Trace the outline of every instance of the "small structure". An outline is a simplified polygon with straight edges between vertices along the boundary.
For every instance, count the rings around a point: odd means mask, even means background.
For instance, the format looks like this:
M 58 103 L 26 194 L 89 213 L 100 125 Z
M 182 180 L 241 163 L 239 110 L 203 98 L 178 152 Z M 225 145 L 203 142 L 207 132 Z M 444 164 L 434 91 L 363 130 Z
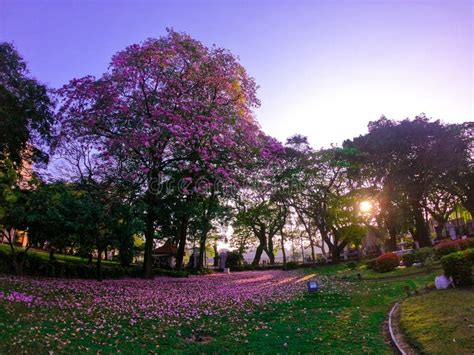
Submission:
M 161 268 L 168 268 L 166 269 L 174 268 L 176 264 L 177 248 L 178 247 L 174 246 L 171 239 L 168 239 L 163 246 L 159 247 L 154 250 L 153 255 L 154 261 L 157 266 Z

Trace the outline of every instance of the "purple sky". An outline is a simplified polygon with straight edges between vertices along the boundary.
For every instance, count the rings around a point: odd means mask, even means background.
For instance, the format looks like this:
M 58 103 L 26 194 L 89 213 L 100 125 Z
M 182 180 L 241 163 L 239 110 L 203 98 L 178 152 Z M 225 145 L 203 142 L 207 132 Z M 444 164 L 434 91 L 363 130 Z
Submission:
M 98 75 L 105 71 L 112 55 L 132 43 L 163 35 L 167 26 L 185 32 L 209 45 L 214 43 L 230 50 L 241 58 L 242 63 L 260 86 L 259 95 L 263 105 L 255 113 L 265 131 L 281 140 L 295 133 L 307 134 L 315 147 L 325 146 L 364 133 L 368 122 L 384 114 L 390 118 L 403 118 L 425 112 L 428 116 L 450 122 L 473 121 L 473 66 L 474 17 L 473 0 L 317 1 L 250 0 L 246 1 L 217 0 L 137 1 L 102 0 L 90 1 L 0 0 L 0 39 L 13 42 L 27 61 L 33 76 L 53 87 L 58 87 L 73 78 L 89 74 Z

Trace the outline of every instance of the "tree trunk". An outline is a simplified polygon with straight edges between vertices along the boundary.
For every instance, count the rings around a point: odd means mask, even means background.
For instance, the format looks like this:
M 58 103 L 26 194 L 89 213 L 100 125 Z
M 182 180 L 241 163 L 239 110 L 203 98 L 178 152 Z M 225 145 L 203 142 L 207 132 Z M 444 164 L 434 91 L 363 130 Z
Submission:
M 303 265 L 305 261 L 304 259 L 305 255 L 304 254 L 304 242 L 302 237 L 300 241 L 301 245 L 302 259 L 302 261 Z
M 287 261 L 286 257 L 286 253 L 284 245 L 284 235 L 282 230 L 281 233 L 281 244 L 283 260 L 283 264 L 285 265 Z
M 314 243 L 313 239 L 311 235 L 309 235 L 310 242 L 311 254 L 312 261 L 313 265 L 315 264 L 316 260 L 314 247 Z
M 438 225 L 434 227 L 436 235 L 436 239 L 439 240 L 441 240 L 443 238 L 442 234 L 443 228 L 444 230 L 445 223 L 442 223 L 438 222 Z
M 269 259 L 269 261 L 270 265 L 274 265 L 275 263 L 275 256 L 273 252 L 273 251 L 274 250 L 269 247 L 268 246 L 265 250 L 266 253 Z
M 388 230 L 389 234 L 389 238 L 386 241 L 385 246 L 388 251 L 396 251 L 397 249 L 397 231 L 393 228 L 389 228 Z
M 219 262 L 219 258 L 217 246 L 217 242 L 216 240 L 213 247 L 214 249 L 214 259 L 213 266 L 216 267 L 218 266 Z M 240 259 L 239 260 L 240 262 Z
M 202 233 L 200 239 L 199 253 L 198 260 L 198 269 L 203 269 L 204 267 L 204 260 L 206 249 L 206 245 L 207 235 L 210 229 L 207 220 L 203 226 L 203 228 Z
M 143 274 L 144 278 L 148 278 L 149 279 L 153 278 L 153 257 L 152 255 L 153 251 L 153 247 L 155 228 L 155 219 L 154 214 L 152 211 L 153 207 L 149 207 L 146 217 L 145 240 L 144 260 L 143 267 Z
M 179 241 L 176 260 L 176 264 L 175 268 L 178 270 L 182 269 L 183 264 L 183 260 L 184 258 L 186 241 L 188 224 L 188 217 L 184 215 L 181 219 L 180 224 L 179 237 Z
M 420 247 L 432 246 L 431 240 L 429 235 L 429 231 L 426 224 L 421 207 L 415 203 L 414 209 L 415 227 L 415 238 L 418 242 Z
M 54 257 L 54 248 L 50 247 L 49 254 L 49 261 L 52 262 L 53 262 L 55 258 Z
M 269 259 L 271 265 L 274 265 L 275 261 L 274 249 L 273 242 L 273 236 L 270 236 L 269 234 L 268 238 L 267 247 L 265 250 L 266 254 L 268 255 Z
M 252 263 L 253 266 L 257 266 L 260 262 L 261 256 L 263 252 L 264 248 L 264 246 L 260 243 L 257 247 L 255 254 L 254 259 Z
M 102 257 L 102 250 L 100 249 L 97 250 L 98 253 L 96 265 L 97 279 L 98 281 L 102 281 L 102 267 L 101 263 Z

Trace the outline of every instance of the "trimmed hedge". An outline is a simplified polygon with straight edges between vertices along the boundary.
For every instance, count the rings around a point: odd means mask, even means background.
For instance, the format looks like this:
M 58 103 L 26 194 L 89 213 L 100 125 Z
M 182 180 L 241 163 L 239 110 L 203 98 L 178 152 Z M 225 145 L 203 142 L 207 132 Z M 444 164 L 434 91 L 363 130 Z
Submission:
M 474 248 L 470 248 L 463 251 L 462 252 L 466 258 L 471 264 L 471 266 L 474 266 Z
M 283 265 L 282 269 L 285 270 L 292 270 L 296 269 L 300 267 L 300 264 L 298 262 L 292 261 L 290 261 Z
M 400 258 L 394 253 L 385 253 L 381 255 L 376 259 L 375 266 L 374 270 L 378 272 L 387 272 L 392 271 L 399 266 L 400 262 Z
M 443 267 L 444 273 L 447 277 L 452 277 L 454 284 L 458 287 L 467 287 L 472 286 L 472 262 L 468 259 L 472 257 L 470 252 L 456 252 L 445 256 L 441 257 L 441 262 Z
M 444 241 L 438 244 L 434 247 L 435 253 L 436 251 L 436 256 L 440 258 L 444 256 L 458 251 L 463 250 L 474 247 L 474 238 L 468 239 L 463 239 Z
M 427 259 L 433 256 L 434 256 L 435 252 L 432 247 L 424 247 L 414 251 L 413 253 L 408 254 L 404 254 L 402 257 L 402 261 L 405 266 L 411 266 L 415 263 L 420 263 L 424 264 Z
M 95 264 L 91 265 L 75 262 L 68 262 L 50 261 L 33 254 L 17 253 L 16 258 L 25 258 L 22 271 L 22 275 L 46 277 L 73 278 L 93 279 L 97 277 L 97 270 Z M 115 266 L 106 265 L 102 265 L 102 278 L 138 277 L 142 275 L 142 268 L 137 266 L 132 266 L 125 269 L 119 265 Z M 13 256 L 9 253 L 0 250 L 0 272 L 10 274 L 14 272 L 13 267 Z
M 417 256 L 414 251 L 413 253 L 405 254 L 402 257 L 402 261 L 405 266 L 409 267 L 418 262 L 417 257 Z

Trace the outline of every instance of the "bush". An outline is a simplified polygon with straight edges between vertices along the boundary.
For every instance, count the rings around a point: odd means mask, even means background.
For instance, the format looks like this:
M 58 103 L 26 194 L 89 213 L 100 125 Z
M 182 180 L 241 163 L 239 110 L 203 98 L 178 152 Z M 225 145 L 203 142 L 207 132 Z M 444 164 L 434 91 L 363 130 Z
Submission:
M 434 247 L 436 254 L 437 257 L 440 258 L 444 256 L 461 250 L 465 250 L 471 247 L 474 247 L 474 239 L 472 238 L 470 239 L 463 239 L 444 241 L 438 244 Z
M 416 263 L 420 263 L 425 264 L 426 260 L 434 256 L 435 251 L 430 247 L 424 247 L 414 251 L 413 253 L 408 254 L 404 254 L 402 257 L 402 261 L 405 266 L 411 266 Z
M 462 252 L 463 254 L 466 258 L 471 264 L 471 266 L 474 266 L 474 248 L 469 248 L 471 249 L 467 249 Z
M 22 271 L 23 275 L 46 277 L 74 278 L 93 279 L 97 277 L 96 264 L 90 265 L 80 262 L 61 262 L 56 260 L 51 262 L 49 260 L 34 254 L 27 253 L 26 255 L 24 254 L 25 259 Z M 103 278 L 137 277 L 142 275 L 142 271 L 141 267 L 133 266 L 124 268 L 119 265 L 114 266 L 108 265 L 102 265 L 102 274 Z M 14 271 L 12 267 L 13 263 L 12 254 L 0 251 L 0 272 L 7 273 L 11 273 Z M 22 254 L 18 253 L 16 257 L 21 257 Z
M 405 266 L 409 267 L 418 262 L 418 260 L 417 256 L 414 251 L 413 253 L 405 254 L 402 257 L 402 261 Z
M 299 268 L 299 264 L 298 263 L 294 261 L 290 261 L 283 265 L 282 269 L 285 270 L 293 270 Z
M 365 262 L 366 268 L 369 269 L 374 270 L 376 266 L 376 259 L 370 259 Z
M 424 247 L 416 250 L 414 254 L 416 255 L 417 261 L 417 262 L 421 262 L 423 265 L 427 259 L 434 256 L 435 252 L 432 247 Z
M 327 262 L 327 258 L 325 256 L 321 255 L 317 255 L 315 260 L 317 264 L 326 264 Z
M 242 255 L 235 251 L 229 251 L 228 253 L 227 251 L 226 261 L 225 263 L 227 268 L 233 269 L 237 268 L 241 265 L 243 260 Z
M 472 264 L 471 263 L 463 252 L 456 252 L 445 256 L 441 258 L 441 262 L 443 267 L 444 273 L 447 277 L 452 277 L 455 285 L 459 287 L 468 287 L 472 285 L 472 271 L 471 273 Z
M 353 270 L 357 268 L 357 263 L 353 261 L 351 261 L 346 264 L 346 265 L 348 269 Z
M 396 254 L 392 253 L 384 253 L 376 259 L 375 267 L 374 270 L 378 272 L 388 272 L 393 270 L 397 267 L 398 267 L 400 263 L 400 259 L 399 258 Z

